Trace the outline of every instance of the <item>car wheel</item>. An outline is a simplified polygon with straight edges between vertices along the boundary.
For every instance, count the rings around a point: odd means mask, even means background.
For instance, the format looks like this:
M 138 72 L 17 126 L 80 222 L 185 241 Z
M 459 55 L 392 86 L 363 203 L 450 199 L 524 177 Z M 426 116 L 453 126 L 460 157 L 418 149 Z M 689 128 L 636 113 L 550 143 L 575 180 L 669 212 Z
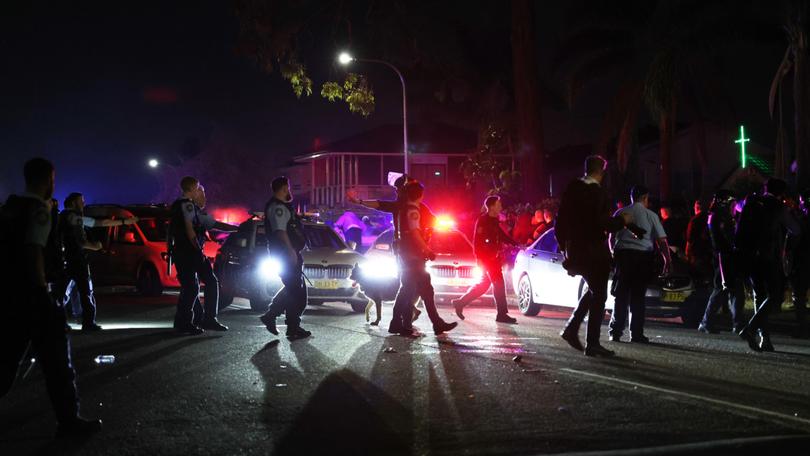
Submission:
M 226 292 L 224 288 L 220 290 L 219 301 L 219 310 L 223 309 L 231 305 L 235 297 L 234 294 L 227 290 Z
M 517 294 L 518 300 L 518 308 L 523 315 L 530 316 L 535 316 L 541 311 L 541 304 L 535 303 L 533 300 L 533 294 L 531 284 L 528 275 L 523 275 L 519 281 Z
M 249 300 L 251 309 L 255 311 L 265 312 L 267 308 L 272 300 L 274 295 L 269 293 L 267 289 L 266 285 L 259 285 L 250 293 Z
M 151 297 L 160 296 L 163 291 L 163 287 L 157 269 L 150 263 L 143 264 L 138 273 L 136 283 L 136 289 L 141 295 Z

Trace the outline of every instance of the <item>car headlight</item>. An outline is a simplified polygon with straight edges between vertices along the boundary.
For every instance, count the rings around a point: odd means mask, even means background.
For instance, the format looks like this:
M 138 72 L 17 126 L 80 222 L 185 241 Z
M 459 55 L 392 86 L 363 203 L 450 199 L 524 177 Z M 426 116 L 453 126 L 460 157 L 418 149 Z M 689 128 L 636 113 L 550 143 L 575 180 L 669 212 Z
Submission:
M 282 268 L 281 263 L 278 259 L 271 257 L 262 260 L 259 265 L 258 272 L 259 277 L 264 280 L 268 280 L 279 279 Z
M 367 261 L 360 264 L 360 266 L 364 274 L 372 278 L 380 278 L 397 277 L 398 273 L 398 266 L 395 258 L 372 258 Z
M 480 266 L 475 266 L 472 270 L 472 276 L 475 280 L 479 280 L 482 279 L 483 275 L 483 270 Z

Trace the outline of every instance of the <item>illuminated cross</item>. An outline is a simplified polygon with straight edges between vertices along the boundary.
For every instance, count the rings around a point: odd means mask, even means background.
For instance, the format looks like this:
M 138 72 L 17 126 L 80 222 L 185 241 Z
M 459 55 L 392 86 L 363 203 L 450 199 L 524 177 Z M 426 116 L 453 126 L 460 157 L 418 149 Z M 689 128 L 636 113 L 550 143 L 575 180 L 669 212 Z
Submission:
M 742 168 L 746 168 L 746 158 L 745 143 L 750 141 L 750 138 L 746 138 L 744 132 L 744 128 L 741 124 L 740 129 L 740 138 L 734 142 L 740 144 L 741 150 L 741 164 Z

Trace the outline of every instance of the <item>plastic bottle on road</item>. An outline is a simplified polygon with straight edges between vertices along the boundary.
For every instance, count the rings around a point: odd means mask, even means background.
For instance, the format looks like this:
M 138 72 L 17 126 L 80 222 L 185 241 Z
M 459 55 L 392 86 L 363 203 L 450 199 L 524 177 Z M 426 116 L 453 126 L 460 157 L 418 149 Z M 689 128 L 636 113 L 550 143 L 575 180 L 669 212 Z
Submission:
M 115 356 L 113 355 L 100 355 L 96 357 L 95 357 L 94 361 L 97 365 L 106 364 L 114 364 L 115 360 Z

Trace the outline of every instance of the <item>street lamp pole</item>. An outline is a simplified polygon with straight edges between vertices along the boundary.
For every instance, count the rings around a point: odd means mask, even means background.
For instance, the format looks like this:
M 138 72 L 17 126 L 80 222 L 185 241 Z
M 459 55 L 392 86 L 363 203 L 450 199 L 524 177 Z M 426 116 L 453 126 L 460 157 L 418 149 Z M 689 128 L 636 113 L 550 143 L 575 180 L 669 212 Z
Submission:
M 407 126 L 407 105 L 406 84 L 403 76 L 399 69 L 389 62 L 381 60 L 360 58 L 355 58 L 344 52 L 339 55 L 339 62 L 344 65 L 347 65 L 353 61 L 375 63 L 385 65 L 394 71 L 400 79 L 402 91 L 403 143 L 404 169 L 405 174 L 409 173 L 408 139 Z

